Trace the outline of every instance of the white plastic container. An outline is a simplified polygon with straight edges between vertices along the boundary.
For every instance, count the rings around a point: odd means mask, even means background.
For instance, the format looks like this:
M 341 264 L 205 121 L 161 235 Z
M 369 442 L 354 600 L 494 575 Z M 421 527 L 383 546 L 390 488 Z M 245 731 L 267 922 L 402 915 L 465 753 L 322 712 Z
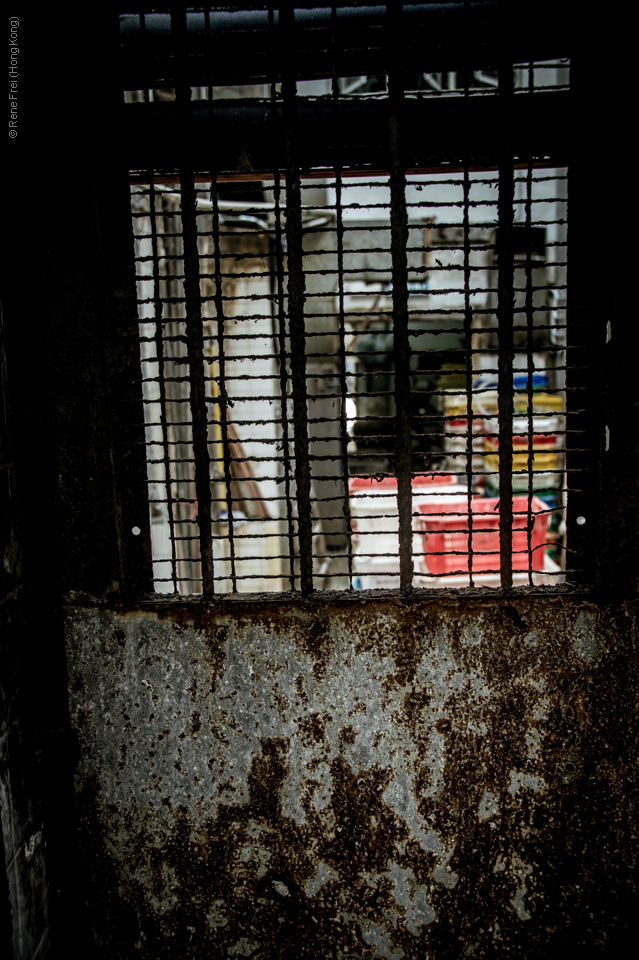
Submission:
M 444 450 L 447 456 L 447 465 L 451 470 L 463 473 L 466 471 L 468 427 L 468 421 L 465 417 L 453 420 L 446 421 L 445 427 Z M 482 419 L 473 419 L 472 424 L 473 437 L 472 442 L 472 456 L 471 469 L 474 474 L 483 472 L 484 462 L 483 454 L 484 446 L 483 436 L 484 426 Z
M 397 498 L 397 482 L 395 478 L 388 478 L 378 481 L 374 478 L 354 478 L 349 485 L 351 515 L 356 534 L 356 551 L 353 560 L 354 573 L 359 577 L 361 589 L 396 589 L 400 586 L 399 569 L 399 524 Z M 420 503 L 438 503 L 453 502 L 466 496 L 467 486 L 458 482 L 458 478 L 449 474 L 432 474 L 422 477 L 414 478 L 412 488 L 413 499 L 412 503 L 413 513 L 417 512 Z M 419 570 L 419 553 L 423 550 L 420 533 L 415 529 L 413 536 L 414 569 Z

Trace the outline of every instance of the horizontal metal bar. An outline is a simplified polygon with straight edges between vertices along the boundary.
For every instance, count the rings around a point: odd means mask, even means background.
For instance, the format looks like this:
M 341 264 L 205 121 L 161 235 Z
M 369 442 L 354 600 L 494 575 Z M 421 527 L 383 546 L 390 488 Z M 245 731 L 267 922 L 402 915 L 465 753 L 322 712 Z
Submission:
M 405 100 L 406 158 L 408 168 L 457 162 L 467 143 L 473 144 L 469 164 L 495 163 L 495 144 L 500 141 L 501 130 L 497 98 L 478 98 L 473 100 Z M 345 164 L 386 166 L 387 154 L 378 132 L 384 125 L 386 106 L 383 101 L 341 102 L 336 128 L 331 104 L 300 98 L 296 127 L 300 170 L 321 165 L 330 170 L 332 145 L 337 137 Z M 283 128 L 282 106 L 277 117 L 273 117 L 270 107 L 245 101 L 220 101 L 215 106 L 217 152 L 220 171 L 235 171 L 240 156 L 250 153 L 255 179 L 265 179 L 278 165 L 276 161 Z M 568 126 L 564 121 L 570 110 L 570 93 L 556 91 L 523 95 L 517 99 L 517 109 L 512 118 L 511 142 L 514 156 L 541 156 L 554 159 L 555 165 L 564 165 L 569 149 Z M 167 169 L 175 168 L 180 146 L 169 132 L 175 128 L 175 102 L 127 103 L 121 109 L 120 153 L 129 168 L 147 169 L 152 165 Z M 192 144 L 194 166 L 203 168 L 207 161 L 209 121 L 209 104 L 194 102 L 182 133 Z M 422 129 L 438 129 L 437 138 L 423 138 Z

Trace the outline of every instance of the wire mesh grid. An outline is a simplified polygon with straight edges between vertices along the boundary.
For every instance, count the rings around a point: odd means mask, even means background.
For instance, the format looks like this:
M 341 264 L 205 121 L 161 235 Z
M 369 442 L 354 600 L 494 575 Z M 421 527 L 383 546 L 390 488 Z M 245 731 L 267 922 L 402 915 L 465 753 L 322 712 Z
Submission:
M 569 63 L 557 60 L 491 69 L 404 76 L 401 84 L 390 74 L 224 86 L 156 88 L 128 94 L 127 100 L 206 100 L 213 124 L 218 101 L 256 99 L 284 122 L 271 169 L 229 169 L 219 165 L 132 171 L 132 205 L 155 590 L 183 594 L 315 590 L 418 589 L 556 584 L 573 573 L 564 531 L 568 493 L 579 488 L 579 470 L 566 474 L 565 447 L 581 453 L 579 419 L 579 376 L 573 389 L 567 370 L 579 370 L 578 337 L 569 348 L 566 335 L 567 169 L 547 155 L 518 156 L 500 146 L 491 162 L 463 159 L 432 167 L 407 165 L 393 142 L 393 121 L 409 98 L 509 97 L 567 87 Z M 391 146 L 386 170 L 349 159 L 341 143 L 332 144 L 332 164 L 301 165 L 295 153 L 295 121 L 303 107 L 329 102 L 336 126 L 344 104 L 358 98 L 382 100 L 388 109 Z

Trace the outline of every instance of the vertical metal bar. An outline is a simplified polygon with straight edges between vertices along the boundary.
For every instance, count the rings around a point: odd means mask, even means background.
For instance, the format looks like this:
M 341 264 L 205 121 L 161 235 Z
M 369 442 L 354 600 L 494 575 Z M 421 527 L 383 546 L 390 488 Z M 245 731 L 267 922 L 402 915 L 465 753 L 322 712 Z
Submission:
M 289 550 L 289 577 L 291 591 L 295 590 L 294 558 L 295 554 L 295 530 L 292 512 L 291 489 L 291 469 L 288 409 L 288 387 L 286 333 L 286 321 L 284 305 L 284 261 L 282 243 L 281 218 L 281 188 L 279 171 L 276 167 L 274 181 L 275 233 L 275 251 L 277 282 L 278 328 L 279 336 L 280 393 L 281 399 L 284 490 L 286 504 Z
M 389 122 L 391 221 L 391 244 L 396 416 L 396 442 L 395 463 L 398 487 L 400 573 L 400 589 L 405 592 L 412 590 L 413 570 L 412 541 L 412 486 L 411 463 L 410 389 L 410 349 L 408 331 L 408 277 L 406 248 L 408 239 L 408 230 L 405 191 L 405 166 L 402 155 L 401 138 L 401 116 L 404 96 L 402 75 L 398 65 L 389 75 Z M 397 19 L 401 16 L 401 4 L 398 9 L 390 8 L 392 17 L 390 36 L 395 45 L 392 56 L 397 59 L 400 55 Z
M 466 390 L 467 433 L 466 454 L 467 503 L 468 517 L 468 555 L 469 585 L 474 587 L 473 574 L 473 554 L 472 539 L 473 525 L 472 502 L 472 468 L 474 435 L 473 428 L 473 407 L 472 386 L 473 380 L 472 355 L 472 310 L 470 304 L 470 236 L 469 219 L 470 185 L 468 163 L 466 158 L 464 162 L 463 185 L 463 233 L 464 255 L 463 265 L 464 299 L 464 331 L 466 343 L 466 368 L 465 372 Z
M 225 356 L 225 320 L 221 268 L 220 219 L 217 192 L 217 172 L 215 164 L 211 164 L 210 178 L 211 182 L 212 222 L 212 230 L 214 246 L 214 300 L 216 315 L 217 337 L 218 413 L 222 443 L 223 468 L 228 526 L 231 579 L 231 592 L 237 592 L 237 579 L 235 561 L 235 547 L 233 525 L 233 517 L 231 457 L 229 442 L 228 411 L 228 395 L 226 385 Z M 213 89 L 209 84 L 208 114 L 211 143 L 215 143 L 213 104 Z M 205 28 L 207 48 L 207 63 L 211 64 L 211 49 L 210 13 L 208 8 L 205 12 Z M 210 66 L 209 74 L 213 73 Z
M 306 369 L 306 351 L 304 318 L 305 280 L 303 265 L 301 190 L 296 145 L 296 81 L 294 75 L 288 75 L 282 83 L 286 157 L 287 222 L 286 229 L 288 252 L 288 303 L 290 331 L 296 488 L 297 488 L 301 591 L 304 596 L 313 591 L 312 528 L 311 509 L 311 483 L 309 450 Z M 282 3 L 279 13 L 280 24 L 284 35 L 292 40 L 294 31 L 294 7 Z
M 142 58 L 148 53 L 147 46 L 148 48 L 146 29 L 146 15 L 145 11 L 140 11 L 138 15 L 140 24 L 140 35 L 141 41 L 140 48 L 142 51 Z M 144 96 L 144 102 L 148 104 L 150 101 L 150 92 L 147 84 L 145 81 Z M 146 71 L 144 71 L 143 76 L 146 76 Z
M 173 592 L 178 593 L 176 541 L 175 536 L 175 525 L 168 440 L 168 427 L 166 415 L 167 400 L 164 370 L 163 313 L 163 307 L 160 293 L 159 260 L 156 215 L 156 195 L 153 170 L 148 170 L 150 216 L 152 251 L 153 294 L 155 321 L 155 341 L 158 370 L 158 382 L 160 397 L 160 422 L 162 438 L 162 453 L 163 459 L 171 551 L 171 575 Z M 146 31 L 145 12 L 139 13 L 142 48 L 146 48 Z M 144 102 L 148 104 L 150 100 L 148 85 L 144 88 Z
M 289 551 L 289 576 L 291 590 L 295 590 L 294 558 L 295 554 L 295 531 L 292 511 L 291 488 L 291 464 L 290 451 L 291 439 L 289 435 L 288 402 L 288 385 L 286 336 L 286 321 L 284 305 L 284 261 L 282 243 L 281 218 L 281 188 L 279 170 L 276 168 L 274 182 L 275 231 L 275 255 L 276 263 L 280 377 L 280 393 L 281 397 L 284 488 L 286 503 Z
M 203 587 L 204 597 L 213 595 L 213 570 L 210 471 L 208 448 L 208 431 L 206 407 L 202 320 L 196 214 L 196 193 L 193 170 L 181 167 L 179 173 L 181 196 L 184 253 L 184 278 L 186 317 L 187 352 L 189 363 L 190 398 L 195 466 L 195 483 L 198 506 L 197 520 L 198 524 Z
M 466 449 L 467 504 L 468 518 L 468 557 L 469 585 L 474 587 L 473 568 L 473 547 L 472 543 L 473 525 L 472 500 L 472 468 L 474 433 L 472 385 L 473 381 L 472 324 L 472 311 L 470 303 L 470 234 L 469 213 L 470 201 L 469 156 L 469 145 L 466 141 L 464 153 L 463 192 L 463 216 L 464 272 L 463 276 L 464 288 L 464 330 L 466 342 L 466 405 L 468 430 Z M 463 59 L 464 95 L 465 118 L 470 106 L 470 39 L 468 35 L 468 26 L 470 11 L 470 3 L 465 0 L 464 7 L 465 16 L 462 40 Z M 468 127 L 467 119 L 464 125 L 465 138 Z
M 167 399 L 164 366 L 163 317 L 163 307 L 160 291 L 159 259 L 156 214 L 156 195 L 153 171 L 149 171 L 149 189 L 153 271 L 156 355 L 158 367 L 158 382 L 160 397 L 160 419 L 168 514 L 171 551 L 171 563 L 173 591 L 178 593 L 177 576 L 177 564 L 171 471 L 171 464 L 168 443 L 168 427 L 166 413 Z
M 532 514 L 533 482 L 533 466 L 534 460 L 533 445 L 534 441 L 533 424 L 533 375 L 534 369 L 533 346 L 533 324 L 532 257 L 532 189 L 533 159 L 531 155 L 528 163 L 526 179 L 526 198 L 525 213 L 526 235 L 525 285 L 526 289 L 525 298 L 527 365 L 527 400 L 528 446 L 527 471 L 528 479 L 528 496 L 526 517 L 527 523 L 527 560 L 529 584 L 533 584 L 532 573 L 533 564 L 532 545 L 533 521 Z M 528 64 L 528 92 L 531 96 L 534 92 L 534 62 Z
M 284 484 L 284 492 L 286 504 L 289 562 L 289 582 L 291 591 L 295 591 L 295 532 L 292 512 L 291 491 L 291 473 L 288 407 L 288 384 L 286 338 L 286 320 L 284 304 L 284 262 L 281 221 L 281 184 L 280 161 L 279 156 L 273 156 L 275 234 L 274 245 L 276 273 L 279 346 L 279 368 Z M 276 92 L 277 74 L 275 64 L 271 84 L 271 117 L 274 129 L 278 128 L 278 112 Z M 277 49 L 273 7 L 269 5 L 269 30 L 273 39 L 272 43 L 273 51 Z
M 108 271 L 111 289 L 115 292 L 112 302 L 111 318 L 114 331 L 112 370 L 114 395 L 118 398 L 113 425 L 114 454 L 119 500 L 121 510 L 118 520 L 119 573 L 124 590 L 132 594 L 154 591 L 151 525 L 149 501 L 148 450 L 146 442 L 146 422 L 142 375 L 142 364 L 136 270 L 132 257 L 135 246 L 135 235 L 132 216 L 129 172 L 123 169 L 111 182 L 106 190 L 100 190 L 98 205 L 105 267 Z M 137 536 L 131 533 L 135 527 L 139 528 Z
M 183 132 L 182 161 L 179 171 L 181 197 L 187 352 L 189 364 L 190 399 L 195 467 L 195 483 L 198 506 L 197 523 L 198 523 L 203 593 L 204 597 L 212 597 L 214 590 L 212 540 L 210 472 L 205 386 L 203 331 L 202 326 L 199 255 L 197 234 L 195 177 L 189 158 L 190 136 L 190 88 L 185 71 L 186 7 L 171 8 L 171 28 L 175 38 L 177 62 L 176 74 L 181 79 L 176 84 L 176 101 L 178 121 Z
M 533 163 L 531 158 L 527 167 L 526 184 L 525 222 L 526 226 L 525 295 L 527 380 L 527 407 L 528 441 L 527 473 L 528 477 L 528 492 L 526 518 L 527 522 L 527 560 L 529 583 L 533 584 L 532 573 L 533 565 L 532 544 L 533 522 L 532 510 L 533 488 L 534 441 L 533 396 L 533 377 L 534 369 L 533 346 L 533 301 L 532 278 L 532 182 Z
M 349 589 L 353 590 L 353 536 L 350 507 L 349 484 L 347 416 L 346 408 L 347 390 L 345 328 L 344 301 L 344 253 L 343 244 L 344 230 L 342 210 L 342 183 L 340 138 L 338 125 L 339 119 L 339 84 L 334 61 L 333 63 L 332 93 L 333 99 L 333 122 L 335 134 L 334 153 L 335 184 L 336 198 L 336 226 L 338 289 L 339 355 L 340 363 L 340 432 L 342 452 L 342 475 L 344 487 L 344 513 L 346 521 L 348 574 L 349 580 Z M 337 9 L 333 4 L 331 13 L 332 29 L 332 51 L 335 56 Z
M 499 158 L 498 178 L 499 186 L 497 254 L 498 280 L 498 341 L 499 345 L 498 376 L 499 448 L 500 546 L 500 564 L 501 588 L 506 591 L 512 589 L 512 486 L 513 408 L 514 399 L 513 380 L 514 343 L 513 338 L 513 186 L 514 166 L 508 135 L 514 90 L 512 63 L 503 61 L 499 69 L 499 97 L 503 140 Z
M 233 509 L 231 485 L 232 476 L 231 469 L 231 456 L 229 444 L 228 407 L 228 395 L 226 386 L 225 349 L 224 339 L 225 331 L 225 320 L 222 290 L 220 235 L 219 226 L 219 211 L 216 184 L 217 180 L 215 172 L 211 171 L 211 196 L 213 208 L 213 217 L 212 222 L 214 246 L 214 276 L 215 290 L 214 301 L 216 310 L 217 330 L 218 403 L 218 413 L 222 440 L 223 464 L 229 536 L 229 545 L 232 593 L 237 591 L 237 584 L 235 562 L 235 549 L 233 529 Z

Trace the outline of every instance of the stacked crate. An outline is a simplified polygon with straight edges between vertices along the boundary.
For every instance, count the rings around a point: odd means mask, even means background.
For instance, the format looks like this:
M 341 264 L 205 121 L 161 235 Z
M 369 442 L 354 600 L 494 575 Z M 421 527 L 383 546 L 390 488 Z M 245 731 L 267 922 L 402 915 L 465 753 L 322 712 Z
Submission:
M 556 416 L 540 416 L 535 414 L 532 418 L 532 444 L 530 439 L 528 417 L 514 417 L 513 422 L 513 446 L 512 455 L 513 491 L 522 492 L 555 489 L 561 485 L 561 471 L 563 463 L 563 437 L 561 432 L 561 418 Z M 498 423 L 496 417 L 485 420 L 484 452 L 487 486 L 490 492 L 499 493 L 499 450 Z
M 546 538 L 548 543 L 557 544 L 548 547 L 548 553 L 552 560 L 559 560 L 559 543 L 563 513 L 564 444 L 565 422 L 562 396 L 541 391 L 532 394 L 532 446 L 529 441 L 528 394 L 517 392 L 514 399 L 512 474 L 513 492 L 521 494 L 529 493 L 542 501 L 550 512 Z M 485 421 L 485 449 L 486 493 L 499 495 L 499 460 L 498 419 L 488 417 Z M 532 464 L 529 458 L 532 452 Z
M 419 525 L 423 539 L 423 552 L 421 556 L 421 567 L 425 573 L 437 576 L 459 575 L 469 572 L 469 555 L 472 550 L 472 565 L 474 573 L 485 572 L 496 574 L 500 571 L 500 527 L 499 498 L 474 497 L 470 504 L 470 517 L 468 502 L 463 500 L 444 504 L 422 503 L 419 507 Z M 512 542 L 512 571 L 527 571 L 530 563 L 532 571 L 541 572 L 544 568 L 544 550 L 548 521 L 545 502 L 534 496 L 530 505 L 532 524 L 529 542 L 528 519 L 528 496 L 514 496 L 513 501 Z
M 373 477 L 352 478 L 349 485 L 352 526 L 355 533 L 355 553 L 353 564 L 357 589 L 397 589 L 400 583 L 399 570 L 399 525 L 397 495 L 397 481 L 395 477 L 388 477 L 378 480 Z M 414 515 L 424 503 L 440 508 L 449 503 L 467 502 L 467 489 L 456 477 L 446 473 L 434 473 L 429 475 L 414 477 L 412 483 L 412 506 Z M 422 553 L 421 537 L 414 530 L 413 541 L 413 555 Z M 418 568 L 417 557 L 414 565 Z

